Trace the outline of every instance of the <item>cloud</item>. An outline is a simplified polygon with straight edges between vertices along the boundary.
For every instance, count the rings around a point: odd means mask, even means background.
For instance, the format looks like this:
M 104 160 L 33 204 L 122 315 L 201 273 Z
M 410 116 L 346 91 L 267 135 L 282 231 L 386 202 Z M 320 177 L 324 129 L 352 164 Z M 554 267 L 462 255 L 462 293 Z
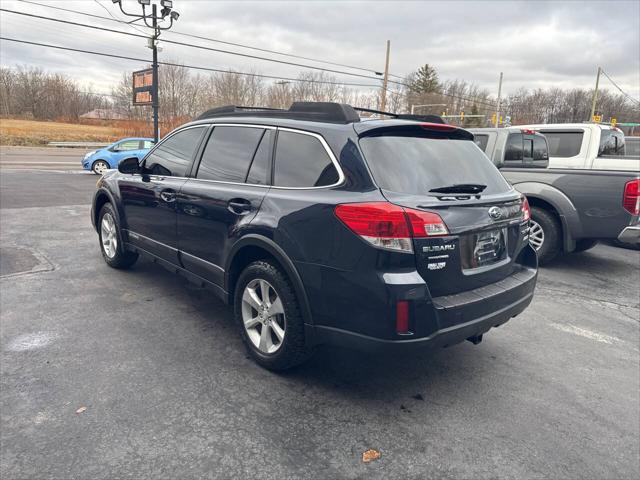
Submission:
M 240 43 L 379 70 L 383 68 L 385 41 L 392 41 L 391 71 L 399 75 L 407 74 L 426 62 L 435 65 L 443 79 L 466 79 L 492 91 L 496 91 L 499 72 L 504 71 L 506 93 L 525 88 L 558 86 L 564 88 L 592 88 L 597 66 L 601 66 L 628 93 L 640 99 L 640 1 L 509 2 L 505 1 L 482 2 L 449 1 L 445 2 L 339 2 L 335 1 L 291 2 L 246 1 L 220 2 L 174 0 L 174 5 L 181 15 L 173 30 Z M 4 36 L 146 58 L 151 57 L 144 40 L 18 16 L 3 12 L 0 16 L 0 26 Z M 1 65 L 33 64 L 64 73 L 107 91 L 123 72 L 144 66 L 139 63 L 2 42 L 0 52 Z M 160 56 L 192 64 L 249 71 L 253 69 L 266 74 L 296 76 L 301 68 L 165 44 Z M 4 0 L 1 5 L 6 8 L 46 15 L 132 31 L 113 22 L 78 16 L 16 1 Z M 314 63 L 191 39 L 165 32 L 162 37 L 307 64 Z M 80 1 L 48 2 L 47 4 L 107 16 L 106 12 L 94 2 Z M 122 18 L 112 3 L 102 0 L 102 4 L 115 15 Z M 128 9 L 139 9 L 135 0 L 123 0 Z M 346 81 L 362 82 L 356 77 L 337 76 Z M 605 80 L 603 87 L 613 89 Z

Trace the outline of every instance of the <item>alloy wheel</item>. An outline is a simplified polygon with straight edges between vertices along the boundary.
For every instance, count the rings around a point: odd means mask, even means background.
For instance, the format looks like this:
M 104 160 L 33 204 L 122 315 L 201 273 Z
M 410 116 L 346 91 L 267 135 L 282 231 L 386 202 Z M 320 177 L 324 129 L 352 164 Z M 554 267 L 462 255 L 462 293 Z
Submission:
M 102 218 L 101 227 L 101 241 L 103 250 L 106 256 L 111 259 L 116 255 L 118 242 L 117 237 L 115 221 L 110 213 L 105 213 Z
M 541 248 L 544 242 L 545 237 L 544 232 L 540 224 L 533 220 L 530 220 L 529 242 L 533 248 L 537 251 Z
M 278 294 L 271 284 L 263 279 L 254 279 L 247 284 L 242 295 L 242 318 L 244 327 L 250 341 L 261 353 L 272 354 L 279 350 L 283 343 L 286 330 L 286 321 L 283 304 Z
M 107 163 L 103 161 L 100 160 L 95 163 L 93 170 L 96 174 L 102 175 L 107 171 L 109 167 Z

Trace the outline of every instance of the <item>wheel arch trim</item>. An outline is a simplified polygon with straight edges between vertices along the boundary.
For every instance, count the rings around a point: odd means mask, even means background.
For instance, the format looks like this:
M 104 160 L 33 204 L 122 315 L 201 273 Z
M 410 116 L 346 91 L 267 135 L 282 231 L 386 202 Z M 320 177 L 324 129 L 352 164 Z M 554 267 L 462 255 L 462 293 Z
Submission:
M 224 285 L 225 291 L 229 292 L 229 302 L 233 305 L 233 299 L 231 293 L 234 285 L 230 285 L 230 279 L 231 267 L 236 256 L 244 247 L 256 247 L 261 248 L 274 257 L 283 268 L 290 279 L 300 303 L 301 312 L 305 324 L 312 325 L 313 321 L 309 303 L 305 288 L 299 273 L 296 268 L 293 262 L 288 256 L 283 249 L 272 240 L 262 235 L 256 234 L 248 234 L 234 244 L 229 253 L 225 266 Z
M 118 239 L 124 246 L 124 240 L 122 231 L 125 227 L 121 219 L 120 209 L 111 191 L 104 187 L 99 187 L 93 197 L 91 218 L 95 231 L 99 233 L 98 217 L 102 206 L 97 208 L 99 198 L 106 197 L 106 201 L 101 203 L 103 205 L 110 202 L 116 217 L 118 235 Z
M 530 199 L 539 200 L 548 204 L 554 209 L 560 221 L 562 229 L 563 251 L 570 252 L 575 249 L 575 242 L 577 238 L 581 238 L 582 228 L 580 217 L 576 208 L 570 199 L 560 190 L 552 186 L 536 182 L 523 182 L 513 185 L 517 190 L 522 193 Z

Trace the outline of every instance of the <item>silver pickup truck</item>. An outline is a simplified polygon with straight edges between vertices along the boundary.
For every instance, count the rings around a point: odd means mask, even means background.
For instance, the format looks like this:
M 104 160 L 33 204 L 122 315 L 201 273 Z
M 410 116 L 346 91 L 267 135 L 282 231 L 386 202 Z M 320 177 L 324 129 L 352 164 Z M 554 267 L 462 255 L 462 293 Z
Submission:
M 538 252 L 539 261 L 543 264 L 549 262 L 561 252 L 575 252 L 587 250 L 603 239 L 616 240 L 636 246 L 640 244 L 640 178 L 636 172 L 567 168 L 548 168 L 549 159 L 547 141 L 544 135 L 527 128 L 510 127 L 498 129 L 485 128 L 469 130 L 475 135 L 475 142 L 500 169 L 504 177 L 528 198 L 532 216 L 530 242 Z

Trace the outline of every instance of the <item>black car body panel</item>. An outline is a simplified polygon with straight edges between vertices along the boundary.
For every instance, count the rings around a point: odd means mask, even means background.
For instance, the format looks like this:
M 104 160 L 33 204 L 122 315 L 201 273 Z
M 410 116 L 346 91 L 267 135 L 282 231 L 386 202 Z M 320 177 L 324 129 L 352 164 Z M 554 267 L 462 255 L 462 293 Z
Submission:
M 250 260 L 267 256 L 275 260 L 291 281 L 299 301 L 309 342 L 345 344 L 366 347 L 448 346 L 470 337 L 476 338 L 522 312 L 531 301 L 537 277 L 537 258 L 527 241 L 528 221 L 522 216 L 523 196 L 507 185 L 485 195 L 423 193 L 402 193 L 382 188 L 372 173 L 372 159 L 366 158 L 359 142 L 363 136 L 393 135 L 396 131 L 419 128 L 428 142 L 446 142 L 449 137 L 472 144 L 472 136 L 463 130 L 401 120 L 336 123 L 246 114 L 241 116 L 215 116 L 192 122 L 166 137 L 143 159 L 139 174 L 115 173 L 103 176 L 94 200 L 92 216 L 94 223 L 103 203 L 108 201 L 115 205 L 123 231 L 122 240 L 128 249 L 147 255 L 159 263 L 216 292 L 224 301 L 231 302 L 239 272 Z M 336 206 L 353 204 L 384 205 L 402 211 L 437 212 L 448 229 L 447 235 L 413 238 L 403 252 L 376 247 L 354 232 L 337 214 Z M 237 126 L 273 131 L 272 149 L 263 160 L 268 167 L 264 184 L 248 183 L 256 157 L 251 160 L 245 181 L 222 181 L 199 178 L 213 129 Z M 299 187 L 278 187 L 276 163 L 280 161 L 282 131 L 318 139 L 325 148 L 328 160 L 318 182 L 327 174 L 334 183 Z M 203 131 L 181 177 L 151 170 L 154 154 L 173 134 L 199 126 Z M 410 322 L 407 331 L 398 332 L 396 321 L 399 302 L 408 302 Z M 500 211 L 500 219 L 493 219 L 488 212 L 492 207 Z M 501 174 L 487 161 L 490 177 Z M 485 262 L 483 247 L 488 244 L 491 258 Z M 293 135 L 296 141 L 307 140 Z

